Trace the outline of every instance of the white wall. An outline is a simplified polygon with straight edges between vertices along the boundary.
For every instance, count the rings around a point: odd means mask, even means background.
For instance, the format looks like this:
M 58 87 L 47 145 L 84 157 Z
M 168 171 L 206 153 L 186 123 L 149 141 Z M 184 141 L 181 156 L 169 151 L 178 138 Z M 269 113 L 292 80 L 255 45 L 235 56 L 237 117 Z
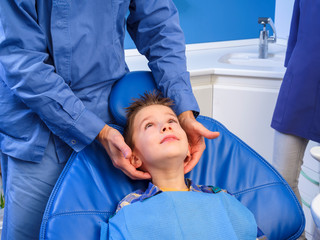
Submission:
M 294 3 L 294 0 L 276 0 L 275 20 L 275 25 L 278 37 L 279 38 L 286 39 L 288 38 L 291 20 L 293 7 Z

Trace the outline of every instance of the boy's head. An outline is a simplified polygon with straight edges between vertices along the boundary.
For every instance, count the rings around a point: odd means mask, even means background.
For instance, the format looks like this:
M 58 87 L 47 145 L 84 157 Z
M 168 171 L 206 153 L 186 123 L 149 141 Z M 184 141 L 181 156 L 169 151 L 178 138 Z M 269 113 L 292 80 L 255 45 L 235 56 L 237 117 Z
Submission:
M 166 169 L 180 166 L 184 167 L 184 162 L 188 160 L 189 147 L 186 133 L 181 127 L 177 117 L 171 107 L 173 103 L 171 99 L 161 97 L 160 93 L 155 92 L 151 93 L 145 93 L 140 99 L 136 99 L 127 109 L 127 124 L 124 136 L 127 143 L 131 148 L 133 152 L 131 162 L 136 168 L 142 167 L 152 175 L 152 169 Z

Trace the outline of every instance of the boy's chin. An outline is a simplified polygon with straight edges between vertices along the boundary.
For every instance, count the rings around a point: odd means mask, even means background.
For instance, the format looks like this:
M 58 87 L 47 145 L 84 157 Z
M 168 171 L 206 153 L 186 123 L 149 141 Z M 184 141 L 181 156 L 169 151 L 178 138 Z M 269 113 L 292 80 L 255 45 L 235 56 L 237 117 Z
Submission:
M 184 162 L 187 156 L 186 154 L 165 152 L 161 157 L 154 161 L 154 162 L 158 162 L 160 165 L 171 164 L 174 162 L 184 164 Z

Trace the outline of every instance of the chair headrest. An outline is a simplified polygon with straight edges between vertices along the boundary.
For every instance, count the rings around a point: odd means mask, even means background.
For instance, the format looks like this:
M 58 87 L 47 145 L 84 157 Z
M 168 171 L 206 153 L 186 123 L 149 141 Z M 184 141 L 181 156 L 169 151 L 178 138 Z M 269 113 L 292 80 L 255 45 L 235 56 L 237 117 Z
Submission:
M 133 72 L 130 72 L 127 74 L 114 85 L 111 92 L 109 100 L 109 107 L 112 114 L 116 121 L 120 126 L 124 127 L 126 123 L 126 113 L 125 108 L 129 106 L 134 98 L 138 98 L 142 95 L 147 91 L 152 91 L 155 89 L 157 89 L 152 73 L 148 71 L 137 71 Z

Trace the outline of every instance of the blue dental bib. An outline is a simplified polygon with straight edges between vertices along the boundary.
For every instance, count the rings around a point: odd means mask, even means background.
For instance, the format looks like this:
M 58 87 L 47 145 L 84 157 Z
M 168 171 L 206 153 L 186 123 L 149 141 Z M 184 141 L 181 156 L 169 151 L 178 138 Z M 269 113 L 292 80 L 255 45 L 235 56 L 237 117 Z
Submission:
M 161 192 L 161 193 L 145 200 L 140 202 L 136 202 L 120 209 L 116 215 L 110 219 L 108 224 L 102 224 L 101 235 L 101 239 L 105 240 L 108 239 L 118 240 L 123 239 L 130 240 L 137 239 L 141 240 L 145 239 L 162 240 L 166 239 L 175 240 L 220 240 L 231 239 L 251 240 L 256 239 L 257 233 L 257 226 L 253 214 L 235 198 L 227 193 L 221 192 L 215 194 L 199 192 Z

